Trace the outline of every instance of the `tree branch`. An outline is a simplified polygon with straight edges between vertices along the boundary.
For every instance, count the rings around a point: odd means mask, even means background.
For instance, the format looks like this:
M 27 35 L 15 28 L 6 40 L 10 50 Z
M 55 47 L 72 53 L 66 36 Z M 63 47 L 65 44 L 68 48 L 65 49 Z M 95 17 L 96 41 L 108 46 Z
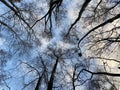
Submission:
M 93 72 L 86 69 L 83 69 L 81 70 L 82 72 L 85 71 L 92 74 L 93 75 L 104 75 L 116 77 L 120 77 L 120 74 L 114 73 L 102 72 Z
M 20 19 L 31 29 L 30 25 L 24 20 L 25 19 L 21 17 L 18 13 L 18 11 L 17 11 L 10 5 L 4 0 L 1 0 L 1 2 L 14 12 L 17 17 L 18 15 L 19 20 Z
M 5 23 L 0 20 L 0 23 L 5 26 L 9 29 L 16 35 L 18 34 L 11 28 L 13 27 L 11 27 Z
M 54 78 L 56 71 L 59 59 L 59 57 L 57 57 L 57 58 L 52 71 L 51 73 L 50 80 L 49 79 L 47 90 L 52 90 L 53 86 Z
M 68 30 L 67 35 L 66 33 L 66 38 L 68 36 L 70 32 L 73 27 L 80 19 L 86 7 L 87 7 L 91 0 L 86 0 L 83 4 L 81 10 L 80 9 L 79 14 L 75 21 L 73 22 Z
M 97 26 L 90 30 L 79 40 L 78 44 L 78 48 L 80 48 L 79 44 L 80 44 L 82 40 L 88 36 L 89 34 L 102 26 L 107 25 L 105 24 L 111 23 L 117 19 L 120 18 L 120 14 L 117 14 L 115 17 L 111 18 Z

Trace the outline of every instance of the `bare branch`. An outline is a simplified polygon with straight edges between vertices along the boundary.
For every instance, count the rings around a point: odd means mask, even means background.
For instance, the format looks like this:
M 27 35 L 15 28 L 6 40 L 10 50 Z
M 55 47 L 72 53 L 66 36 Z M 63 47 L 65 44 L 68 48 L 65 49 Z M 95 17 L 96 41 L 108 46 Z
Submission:
M 30 28 L 31 29 L 30 25 L 26 22 L 24 18 L 21 17 L 18 13 L 18 11 L 17 11 L 10 5 L 4 0 L 1 0 L 2 3 L 12 10 L 15 14 L 17 16 Z
M 53 86 L 54 78 L 56 71 L 59 59 L 59 57 L 57 57 L 57 58 L 52 71 L 51 73 L 50 80 L 49 79 L 47 90 L 52 90 Z
M 78 44 L 78 48 L 80 48 L 79 44 L 80 44 L 83 39 L 85 38 L 91 33 L 97 29 L 109 23 L 111 23 L 117 19 L 119 19 L 120 18 L 120 14 L 117 14 L 115 17 L 111 18 L 97 26 L 90 30 L 79 40 Z
M 86 0 L 82 6 L 82 7 L 80 11 L 78 16 L 74 22 L 73 22 L 68 30 L 68 33 L 67 31 L 66 38 L 68 36 L 70 32 L 73 27 L 80 19 L 86 7 L 87 7 L 91 0 Z
M 114 73 L 102 72 L 93 72 L 86 69 L 83 69 L 81 70 L 82 72 L 85 71 L 92 74 L 93 75 L 104 75 L 116 77 L 120 77 L 120 74 Z

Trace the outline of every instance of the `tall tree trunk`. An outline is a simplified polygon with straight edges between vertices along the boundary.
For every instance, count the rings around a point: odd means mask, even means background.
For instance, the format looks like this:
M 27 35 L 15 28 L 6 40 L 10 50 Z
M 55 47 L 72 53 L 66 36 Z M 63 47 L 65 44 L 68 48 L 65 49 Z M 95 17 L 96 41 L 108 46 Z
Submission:
M 35 90 L 39 90 L 39 89 L 41 85 L 42 79 L 44 74 L 44 70 L 41 76 L 39 76 L 35 89 Z
M 59 58 L 57 56 L 57 58 L 52 71 L 51 73 L 50 80 L 49 79 L 47 90 L 52 90 L 54 79 L 54 77 L 56 70 Z

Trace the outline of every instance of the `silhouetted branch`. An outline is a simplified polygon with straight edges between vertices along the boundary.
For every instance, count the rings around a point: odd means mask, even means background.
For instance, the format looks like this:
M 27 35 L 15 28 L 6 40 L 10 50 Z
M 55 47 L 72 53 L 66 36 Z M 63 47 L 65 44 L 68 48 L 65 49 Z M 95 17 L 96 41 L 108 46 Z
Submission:
M 115 17 L 111 18 L 97 26 L 90 30 L 79 40 L 78 44 L 78 48 L 80 48 L 79 45 L 84 38 L 85 38 L 91 33 L 97 29 L 109 23 L 111 23 L 117 19 L 120 18 L 120 14 L 117 14 Z
M 40 88 L 41 83 L 43 78 L 43 76 L 45 72 L 43 71 L 42 75 L 40 77 L 40 74 L 36 85 L 35 90 L 39 90 Z
M 18 15 L 18 19 L 19 18 L 31 29 L 30 25 L 26 22 L 24 18 L 21 17 L 18 13 L 18 11 L 17 11 L 10 5 L 4 0 L 1 0 L 1 2 L 14 12 L 17 17 Z
M 16 35 L 18 34 L 11 28 L 13 27 L 11 27 L 2 21 L 0 19 L 0 24 L 4 25 L 6 27 L 10 30 Z
M 93 72 L 89 70 L 85 69 L 82 69 L 81 72 L 85 71 L 93 75 L 104 75 L 116 77 L 120 77 L 120 74 L 114 73 L 102 72 Z
M 68 30 L 67 35 L 66 33 L 66 38 L 68 36 L 70 32 L 73 27 L 80 19 L 86 7 L 87 7 L 91 0 L 86 0 L 83 4 L 81 10 L 80 9 L 79 14 L 75 21 L 73 22 Z
M 49 79 L 47 90 L 52 90 L 53 86 L 54 79 L 57 67 L 59 59 L 59 57 L 57 57 L 57 58 L 52 71 L 51 73 L 50 80 Z
M 110 58 L 98 57 L 88 57 L 91 59 L 103 59 L 109 61 L 107 60 L 112 61 L 114 61 L 118 63 L 120 63 L 120 60 Z
M 59 5 L 60 7 L 63 0 L 57 0 L 55 1 L 51 0 L 50 3 L 48 12 L 42 17 L 36 21 L 35 22 L 31 27 L 32 28 L 40 21 L 48 16 L 47 20 L 46 21 L 47 23 L 49 18 L 51 21 L 51 18 L 52 12 L 55 7 L 58 8 L 59 8 Z M 51 22 L 50 20 L 50 24 L 53 24 Z
M 96 7 L 95 7 L 94 11 L 96 14 L 96 10 L 100 4 L 101 4 L 102 0 L 100 0 Z

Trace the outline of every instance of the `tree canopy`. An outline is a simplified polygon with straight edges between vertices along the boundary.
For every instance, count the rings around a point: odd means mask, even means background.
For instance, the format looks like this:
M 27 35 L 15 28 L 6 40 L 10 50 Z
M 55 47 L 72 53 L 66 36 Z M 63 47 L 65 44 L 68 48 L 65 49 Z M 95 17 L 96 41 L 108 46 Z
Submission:
M 120 0 L 0 0 L 0 90 L 119 90 L 120 88 L 120 41 Z

